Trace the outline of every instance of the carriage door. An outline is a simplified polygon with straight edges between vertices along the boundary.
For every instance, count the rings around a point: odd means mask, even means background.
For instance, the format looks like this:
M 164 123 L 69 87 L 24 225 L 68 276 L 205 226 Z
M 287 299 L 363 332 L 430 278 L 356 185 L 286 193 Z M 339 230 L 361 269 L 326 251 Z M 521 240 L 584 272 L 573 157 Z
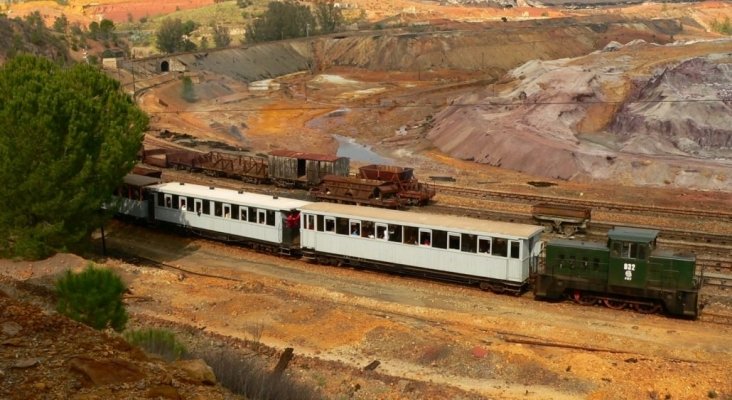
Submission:
M 521 256 L 521 240 L 508 240 L 508 278 L 515 281 L 522 281 L 528 278 L 529 271 L 528 264 L 528 257 L 525 263 Z

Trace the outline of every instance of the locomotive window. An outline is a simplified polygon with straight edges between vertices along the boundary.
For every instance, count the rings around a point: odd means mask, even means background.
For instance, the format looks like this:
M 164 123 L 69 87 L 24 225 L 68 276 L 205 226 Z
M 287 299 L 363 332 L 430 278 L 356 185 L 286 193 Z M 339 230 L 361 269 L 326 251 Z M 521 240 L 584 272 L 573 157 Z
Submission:
M 589 261 L 587 257 L 583 257 L 582 260 L 582 265 L 581 263 L 582 268 L 587 269 L 588 269 L 589 263 Z
M 325 217 L 325 221 L 324 225 L 325 229 L 325 232 L 336 232 L 336 222 L 335 218 L 331 217 Z
M 491 254 L 491 238 L 479 238 L 478 241 L 478 252 L 482 254 Z
M 231 218 L 234 219 L 240 219 L 239 216 L 239 205 L 233 204 L 235 205 L 231 205 Z
M 613 256 L 619 257 L 621 253 L 622 243 L 618 242 L 613 242 L 612 247 L 612 252 Z
M 510 241 L 510 258 L 517 259 L 521 258 L 520 257 L 520 241 Z
M 218 217 L 221 217 L 222 215 L 222 203 L 217 201 L 215 201 L 214 204 L 214 215 Z
M 564 254 L 560 254 L 558 255 L 559 263 L 559 268 L 561 269 L 565 267 L 565 256 Z
M 508 253 L 508 240 L 503 238 L 494 238 L 493 249 L 493 255 L 503 257 L 507 257 Z
M 597 271 L 598 270 L 600 269 L 600 260 L 598 258 L 594 258 L 593 261 L 593 269 Z
M 419 241 L 420 245 L 427 247 L 431 247 L 432 245 L 432 232 L 428 230 L 420 230 L 419 235 Z
M 401 243 L 403 238 L 402 231 L 402 227 L 399 225 L 389 224 L 388 227 L 388 232 L 387 237 L 389 241 L 394 242 Z
M 343 235 L 348 235 L 350 234 L 349 227 L 349 222 L 347 218 L 336 217 L 335 233 Z
M 324 217 L 321 215 L 317 215 L 316 218 L 317 223 L 315 224 L 317 225 L 316 228 L 318 231 L 323 232 L 325 227 Z
M 177 209 L 179 209 L 179 200 L 180 202 L 179 196 L 174 194 L 173 196 L 172 194 L 172 208 Z
M 432 247 L 436 248 L 445 249 L 447 248 L 447 232 L 439 230 L 432 230 Z M 459 235 L 458 238 L 459 241 Z M 459 249 L 459 243 L 458 246 Z
M 351 236 L 361 236 L 361 222 L 359 221 L 350 221 L 349 230 Z
M 461 235 L 460 234 L 452 233 L 448 233 L 448 248 L 451 249 L 456 250 L 460 250 L 461 246 L 460 239 L 461 239 Z
M 414 227 L 404 226 L 403 229 L 404 235 L 403 239 L 403 243 L 406 244 L 414 245 L 418 244 L 418 228 Z
M 575 255 L 570 255 L 569 258 L 569 263 L 568 261 L 569 267 L 570 269 L 574 269 L 576 265 L 576 259 Z
M 192 212 L 193 210 L 194 212 L 194 199 L 191 197 L 187 197 L 187 210 Z
M 475 235 L 467 234 L 461 234 L 461 251 L 471 253 L 475 253 L 477 248 L 477 238 Z
M 208 200 L 203 200 L 203 213 L 207 215 L 210 215 L 211 213 L 210 208 L 210 201 Z
M 275 211 L 271 210 L 266 210 L 266 224 L 271 226 L 275 226 L 276 225 L 275 218 Z
M 638 259 L 646 259 L 647 249 L 648 248 L 644 245 L 638 245 Z

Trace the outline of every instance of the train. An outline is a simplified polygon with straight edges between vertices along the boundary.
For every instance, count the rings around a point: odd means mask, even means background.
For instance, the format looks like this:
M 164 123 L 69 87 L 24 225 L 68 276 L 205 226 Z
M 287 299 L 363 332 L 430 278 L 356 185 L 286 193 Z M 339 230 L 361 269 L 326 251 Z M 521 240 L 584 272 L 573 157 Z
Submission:
M 138 155 L 139 160 L 144 163 L 162 168 L 172 168 L 204 173 L 209 175 L 236 179 L 251 183 L 262 184 L 266 183 L 288 188 L 299 188 L 309 190 L 312 198 L 322 201 L 400 209 L 405 207 L 426 205 L 436 194 L 434 187 L 421 182 L 415 177 L 413 168 L 384 165 L 369 165 L 360 167 L 356 176 L 350 176 L 350 159 L 345 157 L 280 149 L 272 151 L 265 156 L 253 156 L 216 151 L 204 153 L 185 149 L 153 148 L 142 147 Z
M 694 319 L 699 315 L 699 292 L 701 283 L 696 278 L 696 261 L 693 255 L 675 254 L 657 247 L 658 230 L 616 227 L 609 232 L 607 243 L 559 239 L 542 241 L 543 226 L 493 221 L 472 218 L 333 203 L 314 202 L 180 182 L 161 183 L 156 177 L 128 175 L 115 194 L 114 206 L 119 214 L 140 220 L 171 225 L 226 240 L 241 242 L 257 250 L 299 258 L 319 263 L 367 268 L 479 286 L 483 290 L 519 295 L 532 289 L 536 299 L 570 299 L 581 305 L 603 304 L 614 309 L 629 307 L 643 313 L 663 312 L 668 315 Z

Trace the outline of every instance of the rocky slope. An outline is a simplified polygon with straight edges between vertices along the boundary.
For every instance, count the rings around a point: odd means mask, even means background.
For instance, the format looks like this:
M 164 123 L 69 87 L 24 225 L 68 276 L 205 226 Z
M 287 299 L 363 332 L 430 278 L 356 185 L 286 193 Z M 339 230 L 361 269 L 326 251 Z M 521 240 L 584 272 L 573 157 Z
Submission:
M 488 88 L 484 92 L 458 98 L 435 118 L 436 124 L 427 136 L 441 149 L 455 157 L 508 168 L 542 176 L 564 179 L 589 180 L 610 178 L 632 184 L 670 185 L 703 189 L 730 189 L 732 168 L 729 102 L 724 96 L 729 85 L 729 51 L 732 47 L 732 41 L 681 43 L 664 46 L 635 41 L 627 45 L 610 44 L 604 50 L 584 57 L 543 62 L 531 61 L 513 70 L 503 78 L 503 84 Z

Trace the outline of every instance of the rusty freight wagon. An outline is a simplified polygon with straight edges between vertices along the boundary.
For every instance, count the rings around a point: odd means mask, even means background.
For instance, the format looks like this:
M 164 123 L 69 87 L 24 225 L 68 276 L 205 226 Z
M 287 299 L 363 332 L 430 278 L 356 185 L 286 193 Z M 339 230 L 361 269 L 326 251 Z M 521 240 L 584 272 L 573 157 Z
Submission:
M 385 165 L 378 165 L 376 164 L 364 166 L 359 169 L 359 178 L 392 182 L 399 188 L 399 197 L 409 205 L 426 205 L 435 195 L 435 189 L 421 182 L 415 177 L 413 168 Z
M 591 208 L 581 206 L 562 204 L 540 203 L 532 206 L 532 214 L 533 218 L 543 225 L 547 233 L 554 231 L 570 236 L 579 230 L 586 230 L 588 224 L 591 218 Z
M 284 187 L 294 187 L 307 188 L 319 185 L 326 175 L 348 176 L 350 171 L 350 163 L 348 157 L 341 157 L 330 155 L 308 153 L 286 150 L 277 150 L 269 153 L 269 178 L 274 184 Z
M 310 190 L 310 195 L 318 201 L 326 201 L 349 204 L 366 205 L 396 209 L 402 208 L 406 202 L 399 197 L 399 188 L 396 184 L 392 182 L 331 175 L 327 175 L 323 179 L 320 185 Z

